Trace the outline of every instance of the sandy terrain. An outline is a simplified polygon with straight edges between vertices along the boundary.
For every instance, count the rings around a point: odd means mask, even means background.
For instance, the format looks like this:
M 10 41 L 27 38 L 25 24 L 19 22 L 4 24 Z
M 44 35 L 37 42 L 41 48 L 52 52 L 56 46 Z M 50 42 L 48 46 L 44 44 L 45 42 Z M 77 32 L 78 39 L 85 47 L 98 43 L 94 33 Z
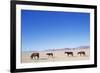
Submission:
M 39 59 L 37 60 L 31 59 L 30 57 L 33 52 L 22 52 L 21 62 L 24 63 L 30 63 L 34 62 L 32 63 L 39 62 L 43 62 L 56 61 L 64 61 L 77 60 L 88 60 L 89 58 L 90 53 L 90 49 L 88 48 L 86 49 L 67 49 L 61 50 L 57 50 L 51 51 L 53 50 L 49 51 L 38 51 L 39 55 Z M 81 56 L 77 54 L 79 51 L 84 51 L 85 53 L 85 55 L 81 55 Z M 66 53 L 65 55 L 65 52 L 73 52 L 73 56 L 69 55 L 69 57 Z M 53 53 L 53 58 L 50 56 L 46 55 L 46 53 Z

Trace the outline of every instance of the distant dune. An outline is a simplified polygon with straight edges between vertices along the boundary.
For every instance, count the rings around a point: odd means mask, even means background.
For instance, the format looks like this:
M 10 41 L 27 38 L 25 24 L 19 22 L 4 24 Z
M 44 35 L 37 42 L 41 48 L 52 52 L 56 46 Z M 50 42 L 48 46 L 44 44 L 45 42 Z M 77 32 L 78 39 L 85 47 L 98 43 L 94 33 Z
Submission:
M 24 63 L 28 63 L 43 62 L 58 61 L 68 61 L 73 60 L 71 61 L 80 60 L 88 60 L 90 56 L 90 48 L 89 47 L 85 47 L 85 49 L 82 45 L 82 47 L 76 48 L 71 48 L 73 49 L 69 48 L 56 49 L 52 49 L 41 51 L 34 51 L 26 52 L 22 52 L 21 62 Z M 36 58 L 36 61 L 33 56 L 33 59 L 31 59 L 31 54 L 33 53 L 39 53 L 39 59 Z M 52 53 L 53 54 L 53 58 L 52 55 L 47 55 L 47 53 Z M 65 53 L 66 52 L 68 53 Z

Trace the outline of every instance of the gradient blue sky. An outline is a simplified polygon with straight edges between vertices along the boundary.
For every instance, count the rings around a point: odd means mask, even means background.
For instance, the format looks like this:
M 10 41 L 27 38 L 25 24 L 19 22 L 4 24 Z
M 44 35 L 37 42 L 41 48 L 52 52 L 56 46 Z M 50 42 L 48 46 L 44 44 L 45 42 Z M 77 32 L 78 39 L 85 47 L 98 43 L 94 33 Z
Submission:
M 90 44 L 90 14 L 88 13 L 71 12 L 61 12 L 45 11 L 29 10 L 21 10 L 21 25 L 22 31 L 21 29 L 22 41 L 22 51 L 26 51 L 43 50 L 56 48 L 72 48 L 82 46 L 86 45 L 84 46 L 86 46 Z

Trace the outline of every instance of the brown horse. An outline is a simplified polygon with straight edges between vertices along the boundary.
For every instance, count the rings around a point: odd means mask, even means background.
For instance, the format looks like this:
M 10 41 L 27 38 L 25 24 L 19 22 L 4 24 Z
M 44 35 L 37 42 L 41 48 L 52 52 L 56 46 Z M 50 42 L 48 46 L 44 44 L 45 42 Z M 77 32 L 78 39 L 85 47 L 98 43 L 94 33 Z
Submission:
M 53 53 L 47 53 L 45 54 L 48 55 L 49 58 L 51 56 L 53 59 Z
M 81 51 L 77 53 L 77 54 L 81 56 L 82 55 L 86 56 L 84 55 L 86 55 L 85 51 Z
M 66 53 L 69 57 L 70 55 L 73 56 L 73 52 L 65 52 L 65 55 Z
M 31 59 L 35 58 L 33 59 L 36 59 L 34 60 L 39 59 L 39 53 L 32 53 L 31 55 Z

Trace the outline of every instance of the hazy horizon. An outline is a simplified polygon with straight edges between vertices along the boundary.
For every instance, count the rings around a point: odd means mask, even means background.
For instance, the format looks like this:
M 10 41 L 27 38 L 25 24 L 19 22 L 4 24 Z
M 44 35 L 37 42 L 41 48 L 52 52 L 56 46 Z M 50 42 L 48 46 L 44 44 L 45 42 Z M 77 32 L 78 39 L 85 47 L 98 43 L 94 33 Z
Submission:
M 32 52 L 35 51 L 33 52 L 38 51 L 36 52 L 41 51 L 46 51 L 59 50 L 67 48 L 66 49 L 66 50 L 69 49 L 89 49 L 87 48 L 82 48 L 74 47 L 72 48 L 66 47 L 64 48 L 51 48 L 50 50 L 50 48 L 39 50 L 34 50 L 34 49 L 27 51 L 29 50 L 25 50 L 22 52 Z M 89 46 L 88 46 L 89 48 L 91 47 Z M 80 46 L 79 45 L 79 47 L 80 47 Z
M 21 45 L 22 51 L 42 50 L 45 50 L 55 48 L 73 48 L 81 46 L 88 46 L 90 43 L 90 14 L 88 13 L 71 12 L 62 12 L 46 11 L 30 10 L 21 10 L 21 29 L 22 27 L 21 31 L 22 39 L 21 43 L 22 41 L 22 47 Z

